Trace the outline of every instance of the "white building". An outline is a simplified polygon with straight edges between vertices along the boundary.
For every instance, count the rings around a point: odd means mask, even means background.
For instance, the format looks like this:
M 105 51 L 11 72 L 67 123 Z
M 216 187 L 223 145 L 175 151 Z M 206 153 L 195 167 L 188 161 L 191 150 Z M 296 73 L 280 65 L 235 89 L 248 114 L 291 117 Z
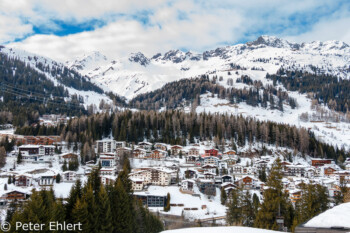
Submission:
M 181 183 L 181 190 L 184 191 L 193 191 L 194 185 L 195 185 L 195 181 L 194 181 L 190 179 L 185 179 L 187 180 L 183 180 Z

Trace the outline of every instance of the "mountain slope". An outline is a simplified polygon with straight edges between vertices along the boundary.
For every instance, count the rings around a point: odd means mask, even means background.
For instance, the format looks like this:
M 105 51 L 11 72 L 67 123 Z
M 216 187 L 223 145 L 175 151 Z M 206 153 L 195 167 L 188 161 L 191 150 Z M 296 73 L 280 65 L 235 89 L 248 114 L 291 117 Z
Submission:
M 141 53 L 131 54 L 131 56 L 113 60 L 107 58 L 99 53 L 95 53 L 86 56 L 73 62 L 67 63 L 69 67 L 81 73 L 89 76 L 93 82 L 100 85 L 107 91 L 111 91 L 127 98 L 130 99 L 140 94 L 149 92 L 160 88 L 169 82 L 176 81 L 185 78 L 191 78 L 206 74 L 215 74 L 219 73 L 225 80 L 228 70 L 239 76 L 244 75 L 254 76 L 253 78 L 263 81 L 267 73 L 274 74 L 282 67 L 288 70 L 300 70 L 322 74 L 331 74 L 341 78 L 350 79 L 349 62 L 350 64 L 350 49 L 348 45 L 342 42 L 335 41 L 304 43 L 301 44 L 293 43 L 275 37 L 261 36 L 255 41 L 244 44 L 223 47 L 201 53 L 185 52 L 178 50 L 172 50 L 164 54 L 157 54 L 150 58 L 148 58 Z
M 27 68 L 28 69 L 24 75 L 29 75 L 34 72 L 38 75 L 41 75 L 41 80 L 46 80 L 53 87 L 60 87 L 64 91 L 64 95 L 55 92 L 52 93 L 41 85 L 40 78 L 38 81 L 32 88 L 25 87 L 25 90 L 31 92 L 33 96 L 37 93 L 51 95 L 53 96 L 70 99 L 74 96 L 78 97 L 80 102 L 84 104 L 85 107 L 92 104 L 98 105 L 100 101 L 111 102 L 108 96 L 105 95 L 103 89 L 91 82 L 89 77 L 83 75 L 74 70 L 69 69 L 63 64 L 44 57 L 38 56 L 21 50 L 9 48 L 2 46 L 0 49 L 0 53 L 2 56 L 2 60 L 14 60 L 18 62 L 11 65 L 14 67 L 0 67 L 14 70 L 18 69 L 17 64 Z M 21 85 L 16 80 L 10 79 L 4 80 L 4 77 L 0 82 L 4 82 L 11 87 Z M 40 91 L 40 89 L 44 89 L 42 93 Z M 12 78 L 16 77 L 14 72 L 14 74 Z

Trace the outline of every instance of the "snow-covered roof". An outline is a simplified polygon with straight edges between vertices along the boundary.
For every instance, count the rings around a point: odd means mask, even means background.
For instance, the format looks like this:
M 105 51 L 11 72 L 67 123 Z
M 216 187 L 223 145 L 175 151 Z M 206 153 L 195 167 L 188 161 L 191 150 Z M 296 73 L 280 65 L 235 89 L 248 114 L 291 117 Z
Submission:
M 208 227 L 190 228 L 186 228 L 174 230 L 169 230 L 161 232 L 162 233 L 210 233 L 214 232 L 227 233 L 278 233 L 278 231 L 267 230 L 263 229 L 254 228 L 246 227 L 241 227 L 232 226 L 228 227 Z
M 307 227 L 319 227 L 326 228 L 337 227 L 341 227 L 350 228 L 350 203 L 346 203 L 339 205 L 332 208 L 318 215 L 310 220 L 303 226 Z

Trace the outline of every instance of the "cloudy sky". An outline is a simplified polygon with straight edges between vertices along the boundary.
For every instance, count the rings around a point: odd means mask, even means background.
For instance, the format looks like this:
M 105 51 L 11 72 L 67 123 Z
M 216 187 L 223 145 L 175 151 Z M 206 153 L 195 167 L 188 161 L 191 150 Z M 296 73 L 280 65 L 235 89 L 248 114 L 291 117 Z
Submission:
M 350 0 L 345 0 L 0 0 L 0 43 L 20 48 L 63 61 L 97 50 L 113 58 L 140 51 L 149 56 L 172 49 L 192 50 L 200 52 L 220 46 L 241 43 L 256 39 L 260 35 L 271 35 L 281 37 L 295 42 L 321 40 L 340 40 L 350 44 Z

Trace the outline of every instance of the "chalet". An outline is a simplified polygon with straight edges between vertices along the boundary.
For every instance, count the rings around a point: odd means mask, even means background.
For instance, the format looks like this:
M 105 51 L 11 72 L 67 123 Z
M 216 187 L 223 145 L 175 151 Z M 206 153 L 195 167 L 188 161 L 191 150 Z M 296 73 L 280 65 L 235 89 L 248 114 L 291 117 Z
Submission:
M 193 155 L 190 155 L 186 156 L 186 163 L 193 164 L 197 162 L 199 158 L 199 156 Z
M 237 188 L 238 187 L 231 182 L 225 182 L 227 183 L 222 183 L 220 187 L 221 187 L 221 189 L 225 190 L 226 194 L 230 194 L 230 193 L 232 190 Z
M 39 175 L 39 177 L 38 182 L 39 186 L 53 186 L 54 184 L 55 178 L 56 180 L 56 175 L 54 171 L 48 170 L 48 171 Z
M 267 170 L 267 168 L 268 162 L 264 160 L 258 160 L 260 161 L 256 161 L 254 164 L 254 166 L 257 170 L 258 171 Z
M 35 161 L 37 161 L 37 158 L 43 156 L 50 156 L 54 155 L 54 152 L 55 146 L 45 145 L 21 145 L 23 146 L 19 146 L 19 151 L 21 154 L 24 160 L 34 158 Z
M 73 153 L 65 153 L 67 154 L 62 154 L 60 157 L 60 162 L 62 163 L 64 161 L 70 162 L 71 161 L 76 161 L 78 159 L 78 155 Z
M 156 149 L 154 150 L 153 150 L 149 156 L 149 158 L 158 160 L 163 159 L 167 156 L 167 152 L 162 150 Z
M 185 173 L 185 178 L 190 179 L 198 178 L 197 177 L 197 173 L 196 171 L 191 169 L 187 169 L 184 173 Z
M 334 161 L 331 159 L 324 159 L 318 158 L 314 158 L 311 160 L 312 166 L 316 167 L 320 167 L 325 165 L 326 164 L 330 164 Z
M 115 182 L 117 178 L 116 176 L 102 175 L 104 176 L 100 176 L 101 181 L 103 185 L 113 185 Z
M 146 150 L 141 148 L 138 148 L 134 149 L 133 153 L 133 157 L 136 158 L 145 158 L 147 153 L 146 154 Z
M 323 171 L 324 171 L 324 175 L 330 177 L 328 176 L 332 176 L 337 170 L 332 167 L 328 166 L 325 165 Z
M 225 161 L 221 161 L 218 163 L 218 167 L 220 171 L 227 170 L 228 169 L 228 165 Z
M 195 183 L 196 182 L 190 179 L 185 179 L 187 180 L 183 180 L 181 183 L 181 190 L 184 191 L 191 191 L 189 192 L 193 191 Z
M 74 182 L 77 178 L 77 173 L 74 171 L 66 171 L 62 173 L 63 180 L 67 182 Z
M 222 179 L 222 183 L 233 182 L 233 177 L 229 175 L 224 175 L 220 178 Z
M 102 167 L 100 170 L 100 176 L 114 176 L 117 174 L 117 170 L 116 167 Z
M 289 198 L 290 198 L 292 203 L 294 203 L 299 200 L 301 199 L 302 195 L 302 191 L 297 189 L 298 190 L 290 190 L 289 193 Z
M 204 173 L 204 177 L 206 180 L 210 180 L 215 178 L 216 173 L 206 172 Z
M 132 185 L 132 190 L 135 191 L 142 191 L 144 186 L 144 180 L 139 178 L 130 178 Z
M 219 159 L 217 157 L 211 156 L 207 156 L 209 157 L 205 157 L 203 163 L 205 165 L 209 165 L 207 164 L 218 166 L 219 164 Z
M 216 173 L 217 167 L 217 166 L 210 164 L 205 164 L 207 165 L 203 165 L 202 168 L 204 172 L 207 172 Z
M 1 197 L 4 199 L 8 201 L 23 201 L 29 198 L 30 194 L 26 192 L 22 192 L 20 191 L 15 190 L 13 191 L 5 192 L 5 194 Z
M 178 145 L 173 145 L 175 146 L 171 146 L 171 154 L 175 156 L 179 155 L 181 151 L 182 154 L 183 152 L 183 147 Z
M 204 153 L 205 158 L 207 156 L 212 156 L 217 157 L 218 155 L 218 150 L 214 149 L 207 149 L 209 150 L 205 150 L 205 155 Z
M 32 185 L 32 176 L 30 175 L 19 175 L 15 176 L 15 185 L 21 187 L 28 187 Z
M 344 170 L 342 171 L 338 171 L 334 172 L 335 177 L 338 182 L 342 182 L 341 181 L 345 183 L 346 184 L 350 184 L 350 171 Z
M 195 147 L 191 147 L 188 151 L 188 156 L 193 156 L 198 157 L 199 155 L 199 148 Z
M 239 186 L 243 187 L 245 189 L 252 189 L 256 187 L 257 185 L 258 180 L 253 177 L 249 176 L 245 176 L 235 182 L 236 185 Z
M 249 167 L 243 166 L 239 164 L 235 164 L 237 165 L 233 165 L 232 169 L 232 173 L 235 174 L 252 174 L 254 173 L 254 169 L 253 167 Z
M 139 142 L 138 144 L 138 148 L 139 147 L 146 150 L 146 151 L 150 151 L 152 148 L 152 143 L 146 142 Z
M 228 167 L 231 167 L 237 163 L 237 159 L 232 157 L 223 156 L 222 160 L 220 161 L 226 162 Z
M 167 145 L 163 143 L 155 143 L 154 146 L 154 148 L 160 150 L 167 151 Z
M 232 150 L 227 150 L 229 151 L 225 151 L 223 154 L 223 156 L 227 155 L 227 156 L 231 157 L 236 155 L 236 151 Z
M 216 194 L 216 186 L 213 180 L 199 179 L 197 183 L 198 188 L 201 193 L 211 196 L 215 196 Z
M 52 145 L 57 144 L 61 142 L 61 137 L 59 136 L 16 136 L 16 142 L 19 142 L 24 145 L 29 145 L 27 144 L 34 145 Z
M 97 153 L 108 153 L 115 152 L 116 148 L 116 140 L 108 139 L 104 140 L 97 140 L 96 143 Z
M 172 177 L 172 173 L 174 173 L 174 171 L 162 169 L 150 168 L 145 168 L 144 170 L 136 171 L 138 172 L 130 173 L 129 176 L 131 178 L 143 179 L 145 184 L 150 184 L 164 186 L 170 185 Z
M 132 154 L 132 149 L 128 147 L 120 147 L 116 149 L 116 151 L 117 159 L 123 156 L 124 155 L 131 156 Z
M 304 177 L 306 172 L 306 168 L 308 168 L 304 166 L 299 164 L 300 165 L 295 165 L 289 164 L 291 165 L 285 165 L 283 172 L 285 176 L 295 176 Z

